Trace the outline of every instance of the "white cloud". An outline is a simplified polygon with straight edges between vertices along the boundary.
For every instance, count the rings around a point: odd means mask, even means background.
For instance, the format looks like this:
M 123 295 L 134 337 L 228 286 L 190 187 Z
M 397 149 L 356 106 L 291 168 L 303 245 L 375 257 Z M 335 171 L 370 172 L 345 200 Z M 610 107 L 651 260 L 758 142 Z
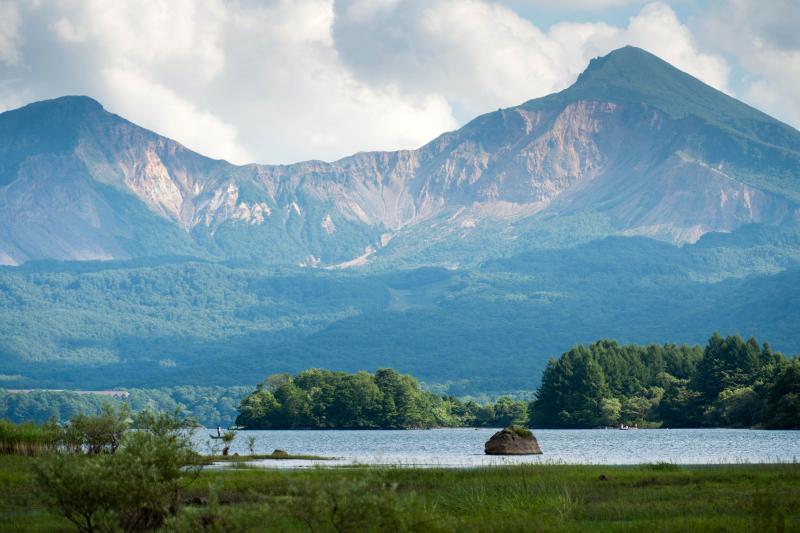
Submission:
M 237 13 L 228 30 L 237 36 L 229 40 L 228 53 L 231 63 L 220 83 L 225 88 L 214 93 L 227 95 L 218 102 L 220 107 L 228 106 L 226 99 L 232 95 L 243 104 L 229 107 L 238 124 L 242 124 L 242 136 L 250 140 L 257 154 L 273 154 L 268 160 L 289 161 L 304 158 L 337 158 L 359 150 L 412 148 L 420 145 L 443 131 L 457 126 L 446 100 L 438 94 L 405 94 L 392 85 L 372 86 L 356 79 L 342 63 L 332 38 L 333 12 L 331 4 L 325 1 L 279 2 L 267 7 L 253 8 Z
M 445 95 L 460 112 L 461 119 L 500 106 L 509 106 L 565 88 L 584 69 L 591 58 L 629 44 L 643 47 L 721 90 L 728 90 L 729 67 L 723 58 L 699 50 L 690 31 L 666 4 L 652 3 L 645 6 L 623 28 L 603 23 L 559 23 L 545 32 L 507 7 L 478 0 L 409 0 L 401 3 L 387 3 L 369 10 L 362 9 L 363 2 L 338 3 L 339 15 L 334 26 L 334 35 L 343 58 L 359 77 L 371 84 L 394 84 L 408 91 L 420 93 L 433 91 Z
M 16 5 L 11 2 L 0 2 L 0 61 L 14 66 L 19 60 L 18 40 L 19 36 L 20 16 Z
M 756 75 L 745 91 L 747 99 L 782 117 L 800 124 L 800 80 L 797 35 L 790 23 L 795 16 L 766 15 L 744 0 L 729 0 L 730 16 L 711 11 L 726 31 L 722 40 L 710 30 L 693 31 L 666 3 L 646 3 L 624 24 L 604 23 L 602 8 L 638 4 L 637 0 L 568 0 L 562 8 L 587 10 L 597 22 L 561 22 L 544 30 L 513 10 L 538 5 L 541 0 L 307 0 L 239 1 L 207 0 L 62 0 L 39 5 L 21 0 L 12 3 L 0 1 L 0 109 L 28 101 L 66 94 L 88 94 L 134 122 L 168 135 L 201 152 L 235 161 L 286 162 L 313 158 L 334 159 L 359 150 L 414 148 L 484 111 L 514 105 L 567 87 L 593 58 L 630 43 L 646 49 L 714 86 L 730 92 L 730 70 L 722 51 Z
M 31 43 L 19 68 L 0 70 L 0 78 L 11 80 L 6 87 L 0 82 L 0 109 L 16 103 L 21 93 L 37 100 L 65 94 L 85 94 L 95 97 L 109 109 L 206 154 L 239 162 L 286 162 L 314 158 L 334 159 L 362 149 L 415 148 L 443 131 L 458 125 L 444 96 L 437 93 L 410 94 L 389 83 L 374 87 L 355 78 L 341 61 L 332 37 L 333 9 L 331 0 L 279 0 L 267 3 L 244 0 L 230 4 L 217 0 L 114 0 L 63 0 L 37 8 L 28 5 L 24 10 L 22 31 Z
M 432 92 L 443 95 L 458 108 L 462 117 L 517 103 L 551 90 L 564 82 L 558 63 L 558 51 L 544 33 L 531 23 L 504 6 L 475 0 L 409 0 L 404 2 L 390 3 L 366 13 L 360 6 L 365 2 L 337 3 L 338 16 L 333 29 L 337 47 L 343 58 L 359 78 L 372 85 L 393 84 L 411 93 L 420 94 Z
M 674 12 L 668 5 L 655 1 L 643 7 L 638 14 L 630 18 L 626 28 L 618 28 L 603 24 L 583 24 L 561 23 L 550 29 L 551 37 L 567 49 L 571 49 L 569 56 L 585 58 L 606 53 L 610 50 L 629 44 L 643 48 L 657 55 L 666 61 L 700 79 L 709 85 L 724 91 L 730 91 L 728 84 L 730 69 L 725 59 L 721 56 L 700 51 L 689 28 L 680 22 Z
M 172 91 L 148 79 L 139 72 L 112 67 L 100 72 L 110 96 L 106 107 L 125 117 L 136 116 L 151 128 L 163 135 L 176 139 L 209 157 L 222 158 L 240 162 L 252 161 L 252 155 L 245 151 L 238 142 L 236 128 L 210 113 L 201 110 Z
M 763 3 L 750 0 L 728 0 L 712 10 L 699 25 L 699 33 L 709 44 L 717 47 L 734 58 L 745 70 L 742 94 L 744 100 L 785 121 L 796 127 L 800 127 L 800 70 L 800 32 L 796 31 L 800 19 L 800 3 L 793 0 L 773 0 L 767 8 Z
M 95 51 L 100 53 L 104 62 L 124 66 L 135 65 L 140 68 L 158 69 L 163 68 L 179 68 L 182 72 L 206 80 L 217 74 L 224 64 L 224 54 L 218 39 L 225 16 L 225 7 L 220 0 L 150 0 L 145 2 L 94 0 L 71 0 L 65 4 L 62 16 L 51 25 L 57 35 L 67 43 L 90 43 Z M 191 70 L 185 67 L 192 64 Z
M 595 11 L 603 9 L 620 7 L 645 3 L 646 0 L 560 0 L 556 2 L 552 0 L 505 0 L 510 7 L 526 7 L 530 6 L 538 8 L 548 9 L 571 10 L 580 10 Z

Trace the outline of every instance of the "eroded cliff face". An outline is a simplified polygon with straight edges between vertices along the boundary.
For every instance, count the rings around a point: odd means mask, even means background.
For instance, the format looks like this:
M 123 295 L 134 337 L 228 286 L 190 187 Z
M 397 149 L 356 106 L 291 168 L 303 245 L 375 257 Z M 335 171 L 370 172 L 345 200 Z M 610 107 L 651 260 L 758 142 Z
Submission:
M 677 243 L 693 242 L 711 230 L 729 232 L 747 223 L 794 224 L 800 217 L 796 197 L 783 184 L 800 178 L 800 168 L 778 185 L 749 178 L 779 170 L 791 174 L 800 133 L 743 106 L 742 134 L 720 120 L 651 105 L 647 98 L 589 99 L 578 84 L 563 93 L 478 117 L 458 131 L 446 133 L 418 150 L 360 153 L 333 163 L 314 161 L 282 166 L 258 165 L 236 166 L 204 157 L 109 113 L 89 98 L 71 97 L 36 104 L 0 116 L 0 221 L 0 263 L 15 264 L 36 258 L 105 259 L 164 253 L 176 248 L 188 253 L 256 256 L 267 262 L 321 266 L 351 266 L 373 260 L 399 236 L 434 241 L 478 232 L 485 222 L 505 224 L 512 239 L 518 221 L 539 216 L 560 216 L 585 211 L 602 213 L 618 235 L 645 235 Z M 143 226 L 176 228 L 169 239 L 151 243 L 152 237 L 136 231 Z M 618 59 L 595 66 L 583 82 L 596 84 L 604 64 L 620 65 Z M 710 88 L 682 77 L 680 90 L 697 83 L 706 97 Z M 750 131 L 769 132 L 769 142 L 745 134 Z M 786 139 L 786 148 L 775 157 L 779 140 Z M 147 209 L 130 205 L 133 198 Z M 160 221 L 143 223 L 150 215 Z

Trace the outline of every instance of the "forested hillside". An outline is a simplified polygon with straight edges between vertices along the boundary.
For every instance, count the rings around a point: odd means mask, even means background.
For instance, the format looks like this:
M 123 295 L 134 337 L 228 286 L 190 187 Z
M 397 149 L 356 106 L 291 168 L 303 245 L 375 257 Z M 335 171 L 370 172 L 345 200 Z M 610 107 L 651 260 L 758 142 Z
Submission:
M 105 404 L 117 405 L 128 404 L 134 412 L 149 409 L 160 412 L 172 412 L 177 408 L 181 409 L 182 413 L 207 427 L 226 426 L 232 425 L 238 413 L 239 404 L 252 388 L 244 386 L 226 387 L 177 386 L 173 388 L 151 389 L 128 389 L 128 397 L 115 397 L 66 391 L 48 391 L 10 392 L 0 388 L 0 418 L 19 423 L 28 421 L 41 422 L 52 420 L 65 422 L 78 414 L 93 415 L 99 413 Z
M 306 269 L 268 270 L 240 264 L 224 264 L 175 259 L 102 263 L 52 263 L 0 269 L 0 385 L 10 388 L 63 388 L 86 389 L 172 387 L 178 385 L 228 386 L 255 385 L 256 377 L 314 367 L 353 371 L 390 367 L 415 376 L 440 391 L 457 396 L 485 394 L 492 396 L 535 390 L 547 359 L 577 344 L 605 338 L 638 343 L 658 342 L 701 343 L 713 329 L 770 339 L 776 349 L 792 355 L 800 351 L 800 282 L 798 233 L 756 226 L 728 235 L 708 235 L 695 244 L 679 247 L 642 238 L 611 238 L 561 250 L 550 249 L 510 256 L 472 269 L 421 268 L 390 271 L 374 270 L 346 272 Z

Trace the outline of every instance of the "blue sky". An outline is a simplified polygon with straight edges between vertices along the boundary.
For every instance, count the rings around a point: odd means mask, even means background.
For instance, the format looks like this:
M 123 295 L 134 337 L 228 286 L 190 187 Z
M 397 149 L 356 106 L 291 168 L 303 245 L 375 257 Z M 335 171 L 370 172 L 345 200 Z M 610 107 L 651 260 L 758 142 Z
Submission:
M 375 0 L 0 0 L 0 110 L 15 108 L 28 102 L 69 94 L 86 94 L 99 100 L 107 109 L 209 155 L 237 162 L 285 163 L 312 158 L 332 160 L 360 150 L 414 148 L 484 112 L 509 106 L 562 89 L 572 83 L 591 58 L 631 43 L 646 49 L 712 85 L 798 128 L 800 122 L 800 3 L 795 0 L 737 0 L 653 2 L 634 0 Z

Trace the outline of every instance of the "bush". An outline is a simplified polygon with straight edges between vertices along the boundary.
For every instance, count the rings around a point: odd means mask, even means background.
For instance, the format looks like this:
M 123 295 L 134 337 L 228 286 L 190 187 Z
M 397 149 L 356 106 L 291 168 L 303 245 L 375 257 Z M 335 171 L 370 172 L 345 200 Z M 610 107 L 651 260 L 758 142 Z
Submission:
M 147 413 L 136 418 L 137 431 L 125 433 L 115 454 L 98 454 L 88 457 L 81 456 L 59 455 L 37 463 L 36 470 L 38 485 L 46 501 L 82 531 L 105 531 L 120 528 L 126 532 L 161 527 L 166 517 L 176 514 L 180 500 L 180 490 L 185 483 L 191 481 L 196 470 L 190 467 L 199 464 L 190 444 L 190 435 L 186 430 L 186 422 L 173 415 L 158 415 Z
M 117 410 L 109 404 L 104 404 L 99 415 L 89 416 L 80 413 L 71 419 L 66 430 L 66 437 L 67 445 L 75 451 L 83 450 L 94 455 L 106 452 L 113 454 L 119 446 L 131 423 L 129 406 L 124 405 Z
M 36 478 L 44 501 L 74 524 L 79 531 L 88 533 L 96 531 L 112 531 L 116 520 L 114 514 L 115 502 L 118 497 L 119 480 L 114 477 L 113 470 L 110 466 L 110 456 L 103 456 L 91 459 L 72 455 L 57 455 L 36 464 Z

